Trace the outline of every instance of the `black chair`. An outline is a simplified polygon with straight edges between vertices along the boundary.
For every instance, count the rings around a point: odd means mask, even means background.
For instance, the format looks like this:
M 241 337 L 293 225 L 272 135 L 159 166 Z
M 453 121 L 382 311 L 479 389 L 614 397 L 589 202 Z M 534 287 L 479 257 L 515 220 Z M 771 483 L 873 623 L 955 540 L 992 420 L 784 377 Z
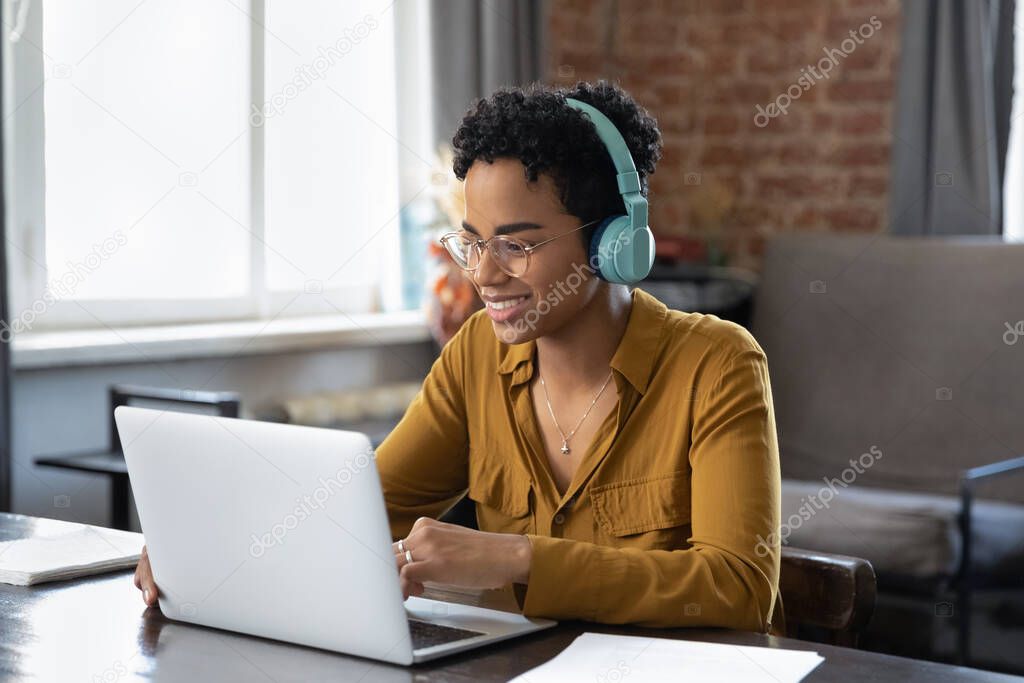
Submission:
M 128 530 L 130 526 L 131 505 L 130 496 L 130 484 L 121 444 L 113 414 L 117 407 L 142 401 L 151 404 L 169 404 L 173 407 L 191 406 L 212 408 L 215 415 L 226 417 L 238 417 L 240 409 L 240 399 L 236 392 L 199 391 L 188 389 L 157 388 L 126 385 L 112 385 L 109 390 L 110 411 L 109 415 L 110 445 L 106 450 L 44 456 L 35 459 L 35 465 L 105 475 L 111 480 L 110 514 L 113 528 Z
M 779 584 L 783 605 L 788 637 L 847 647 L 856 647 L 859 636 L 869 622 L 874 610 L 877 590 L 875 574 L 870 563 L 864 559 L 842 555 L 818 552 L 784 546 L 781 550 L 780 577 Z

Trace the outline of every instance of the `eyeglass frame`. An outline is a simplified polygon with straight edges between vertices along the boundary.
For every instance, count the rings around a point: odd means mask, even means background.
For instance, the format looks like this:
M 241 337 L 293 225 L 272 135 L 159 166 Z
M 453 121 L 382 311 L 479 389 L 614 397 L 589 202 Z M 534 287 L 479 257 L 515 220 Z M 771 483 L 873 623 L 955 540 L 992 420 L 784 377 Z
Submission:
M 602 218 L 589 222 L 563 233 L 534 244 L 526 244 L 517 238 L 502 234 L 496 235 L 484 240 L 478 237 L 472 241 L 473 246 L 478 252 L 478 256 L 482 257 L 484 249 L 490 250 L 490 243 L 494 240 L 500 238 L 505 241 L 513 242 L 521 247 L 526 256 L 526 264 L 522 273 L 518 275 L 508 272 L 495 257 L 494 253 L 490 252 L 493 260 L 500 270 L 511 277 L 521 277 L 529 271 L 531 253 L 538 248 L 548 243 L 592 225 L 600 223 Z M 450 238 L 463 236 L 461 231 L 451 231 L 441 236 L 438 241 L 449 255 L 451 255 L 445 241 Z M 480 261 L 472 268 L 460 264 L 457 259 L 453 259 L 459 267 L 468 272 L 474 272 L 479 269 Z

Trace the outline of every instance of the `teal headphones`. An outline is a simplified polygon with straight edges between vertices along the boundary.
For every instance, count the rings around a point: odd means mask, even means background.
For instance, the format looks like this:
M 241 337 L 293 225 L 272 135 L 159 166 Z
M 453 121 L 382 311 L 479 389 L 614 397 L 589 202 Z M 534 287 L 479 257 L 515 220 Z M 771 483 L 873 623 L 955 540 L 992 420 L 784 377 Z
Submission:
M 599 137 L 607 149 L 617 172 L 617 183 L 628 215 L 613 215 L 602 220 L 594 231 L 589 247 L 589 263 L 596 271 L 600 279 L 619 284 L 633 284 L 643 279 L 649 274 L 653 264 L 655 252 L 654 237 L 648 225 L 648 202 L 640 192 L 640 179 L 627 146 L 620 132 L 606 116 L 589 104 L 570 98 L 565 98 L 568 104 L 586 114 L 594 124 Z

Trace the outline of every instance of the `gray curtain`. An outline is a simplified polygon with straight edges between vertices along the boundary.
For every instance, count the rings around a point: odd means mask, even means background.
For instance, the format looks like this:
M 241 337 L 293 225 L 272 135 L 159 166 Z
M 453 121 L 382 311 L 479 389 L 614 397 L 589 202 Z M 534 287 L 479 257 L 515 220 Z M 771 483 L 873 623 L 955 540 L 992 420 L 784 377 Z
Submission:
M 460 120 L 475 98 L 484 97 L 502 85 L 523 85 L 543 78 L 544 32 L 544 0 L 431 0 L 431 23 L 434 123 L 434 145 L 450 141 Z
M 1014 0 L 903 0 L 903 26 L 892 157 L 890 232 L 907 235 L 1002 235 L 1002 191 L 1012 103 Z

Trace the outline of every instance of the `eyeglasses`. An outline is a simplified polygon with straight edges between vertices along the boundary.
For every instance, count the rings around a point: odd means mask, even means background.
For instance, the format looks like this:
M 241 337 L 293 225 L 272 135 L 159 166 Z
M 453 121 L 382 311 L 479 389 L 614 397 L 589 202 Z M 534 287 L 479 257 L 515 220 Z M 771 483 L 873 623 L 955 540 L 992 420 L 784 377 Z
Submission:
M 532 252 L 543 245 L 601 221 L 599 219 L 579 226 L 567 232 L 531 245 L 526 244 L 518 239 L 504 235 L 496 235 L 487 240 L 472 237 L 464 232 L 448 232 L 439 239 L 456 264 L 465 270 L 472 272 L 478 269 L 484 249 L 488 249 L 494 262 L 503 272 L 512 277 L 520 277 L 525 274 L 529 266 Z

